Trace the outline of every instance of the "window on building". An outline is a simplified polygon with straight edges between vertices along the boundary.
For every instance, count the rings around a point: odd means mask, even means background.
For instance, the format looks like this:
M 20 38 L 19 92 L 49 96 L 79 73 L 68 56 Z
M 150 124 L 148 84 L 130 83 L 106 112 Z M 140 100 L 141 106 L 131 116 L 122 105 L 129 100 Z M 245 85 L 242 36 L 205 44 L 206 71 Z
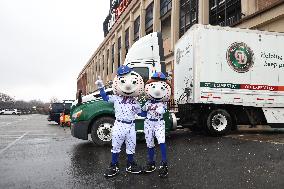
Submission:
M 152 2 L 146 9 L 145 25 L 146 33 L 151 33 L 153 30 L 153 7 L 154 3 Z
M 139 16 L 135 19 L 134 24 L 134 42 L 138 40 L 139 39 L 139 35 L 140 23 L 140 16 Z
M 160 0 L 160 15 L 161 17 L 165 15 L 169 12 L 171 11 L 172 7 L 172 0 Z
M 198 0 L 180 0 L 180 38 L 190 27 L 198 22 Z
M 120 67 L 121 61 L 121 37 L 119 37 L 118 40 L 118 67 Z
M 212 25 L 229 26 L 235 23 L 241 19 L 241 0 L 209 0 L 209 23 Z
M 106 68 L 106 72 L 108 76 L 109 72 L 109 49 L 108 48 L 107 53 L 106 57 L 107 55 Z
M 112 68 L 111 72 L 112 74 L 115 69 L 114 66 L 115 66 L 115 62 L 114 57 L 115 59 L 114 54 L 115 44 L 112 45 L 112 51 L 111 49 L 112 56 L 111 61 L 112 63 L 111 70 Z
M 125 32 L 125 48 L 126 54 L 124 55 L 127 55 L 129 47 L 129 28 L 127 28 Z

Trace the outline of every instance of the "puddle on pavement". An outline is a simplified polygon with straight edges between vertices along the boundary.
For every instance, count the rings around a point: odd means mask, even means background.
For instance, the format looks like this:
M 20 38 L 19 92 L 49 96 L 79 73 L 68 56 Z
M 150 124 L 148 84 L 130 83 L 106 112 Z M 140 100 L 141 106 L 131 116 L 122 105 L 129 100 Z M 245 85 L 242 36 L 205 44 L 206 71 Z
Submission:
M 282 127 L 281 129 L 277 128 L 272 128 L 268 126 L 258 126 L 255 128 L 250 128 L 247 126 L 239 126 L 237 131 L 232 134 L 227 136 L 228 137 L 239 139 L 247 140 L 251 141 L 266 142 L 277 144 L 284 144 L 284 130 Z

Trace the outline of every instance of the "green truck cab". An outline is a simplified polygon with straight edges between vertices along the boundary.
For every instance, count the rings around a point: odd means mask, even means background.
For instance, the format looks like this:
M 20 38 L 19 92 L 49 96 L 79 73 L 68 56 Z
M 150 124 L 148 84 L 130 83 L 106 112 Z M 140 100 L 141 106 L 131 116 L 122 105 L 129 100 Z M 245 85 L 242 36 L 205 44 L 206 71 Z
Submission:
M 79 139 L 88 140 L 88 135 L 90 134 L 93 142 L 98 145 L 105 145 L 111 143 L 111 136 L 112 128 L 114 124 L 115 118 L 113 103 L 106 102 L 102 100 L 100 96 L 98 90 L 90 95 L 88 100 L 84 102 L 84 99 L 82 103 L 74 102 L 71 112 L 71 132 L 72 136 Z M 144 118 L 137 115 L 136 117 L 135 124 L 137 136 L 138 139 L 143 139 L 144 122 Z M 166 128 L 166 135 L 173 129 L 173 120 L 172 116 L 174 115 L 167 111 L 164 115 L 165 124 Z M 112 90 L 107 88 L 106 92 L 110 95 L 112 94 Z M 145 100 L 140 99 L 141 105 L 145 103 Z M 79 95 L 79 99 L 81 98 Z

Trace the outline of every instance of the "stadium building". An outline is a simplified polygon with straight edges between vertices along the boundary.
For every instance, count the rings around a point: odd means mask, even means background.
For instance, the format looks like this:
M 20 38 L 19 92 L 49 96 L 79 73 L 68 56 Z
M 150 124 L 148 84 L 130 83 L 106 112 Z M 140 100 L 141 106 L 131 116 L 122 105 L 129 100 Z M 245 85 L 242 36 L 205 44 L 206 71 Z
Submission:
M 104 31 L 104 40 L 90 58 L 79 74 L 77 81 L 77 89 L 81 89 L 84 95 L 88 94 L 96 90 L 95 82 L 98 76 L 101 76 L 104 82 L 111 80 L 115 75 L 117 68 L 123 63 L 128 50 L 136 40 L 150 33 L 158 31 L 162 33 L 166 66 L 166 70 L 173 72 L 174 56 L 174 46 L 178 39 L 193 25 L 197 23 L 244 28 L 248 28 L 262 30 L 271 31 L 284 32 L 284 0 L 110 0 L 110 10 L 104 22 L 102 27 Z

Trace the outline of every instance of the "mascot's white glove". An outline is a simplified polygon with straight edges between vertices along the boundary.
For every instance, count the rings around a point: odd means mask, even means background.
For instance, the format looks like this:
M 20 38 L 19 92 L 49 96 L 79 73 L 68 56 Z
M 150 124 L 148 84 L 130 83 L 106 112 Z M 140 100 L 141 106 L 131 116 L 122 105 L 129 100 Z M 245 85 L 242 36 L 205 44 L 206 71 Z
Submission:
M 103 81 L 102 81 L 100 76 L 98 76 L 98 79 L 95 83 L 99 89 L 103 88 L 104 86 Z
M 161 114 L 165 113 L 165 111 L 164 107 L 158 107 L 156 110 L 157 113 Z

